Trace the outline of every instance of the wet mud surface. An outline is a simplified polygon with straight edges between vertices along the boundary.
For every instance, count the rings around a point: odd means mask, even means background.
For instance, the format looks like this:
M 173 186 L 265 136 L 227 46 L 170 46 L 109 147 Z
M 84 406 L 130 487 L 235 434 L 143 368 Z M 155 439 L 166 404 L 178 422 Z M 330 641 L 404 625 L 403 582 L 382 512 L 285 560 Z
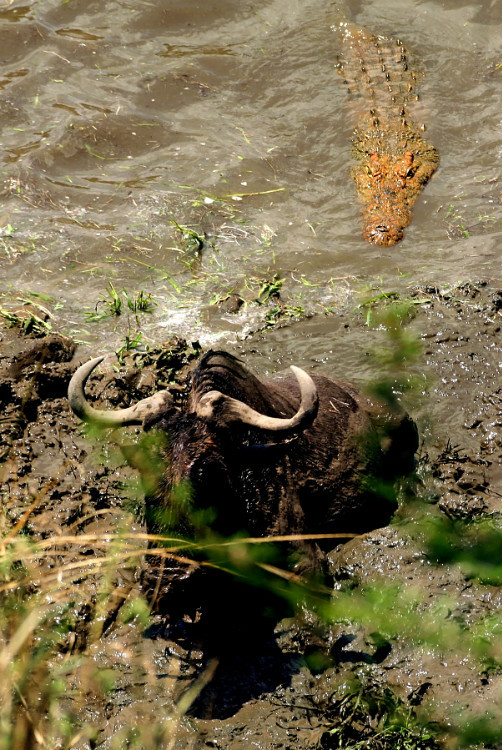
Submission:
M 90 699 L 77 710 L 99 730 L 95 742 L 79 746 L 108 748 L 121 729 L 140 717 L 145 727 L 166 712 L 198 677 L 207 683 L 177 727 L 173 748 L 334 748 L 332 730 L 340 716 L 339 693 L 354 675 L 384 689 L 390 686 L 404 703 L 446 725 L 460 704 L 485 712 L 501 687 L 498 672 L 486 672 L 467 654 L 448 653 L 417 643 L 407 634 L 387 643 L 378 643 L 364 627 L 341 622 L 321 628 L 307 611 L 297 619 L 277 615 L 275 626 L 258 635 L 237 622 L 229 630 L 229 648 L 216 665 L 192 631 L 158 613 L 151 615 L 148 627 L 142 631 L 120 622 L 116 614 L 131 593 L 140 590 L 140 561 L 119 567 L 120 586 L 115 609 L 107 612 L 98 638 L 88 635 L 89 611 L 82 611 L 71 640 L 73 650 L 89 650 L 98 665 L 118 670 L 119 680 L 105 702 Z M 68 381 L 82 357 L 73 341 L 57 333 L 36 338 L 4 325 L 0 331 L 1 479 L 8 524 L 17 524 L 27 513 L 26 531 L 36 539 L 54 539 L 72 533 L 82 535 L 83 542 L 72 555 L 77 562 L 99 556 L 99 547 L 85 541 L 85 535 L 107 533 L 120 523 L 137 532 L 144 530 L 141 519 L 128 505 L 135 475 L 108 438 L 97 444 L 84 435 L 65 399 Z M 421 442 L 419 457 L 420 492 L 444 519 L 499 519 L 502 495 L 501 366 L 502 293 L 499 286 L 484 281 L 445 289 L 427 285 L 413 291 L 410 299 L 420 300 L 411 324 L 422 340 L 423 353 L 414 367 L 423 380 L 422 398 L 409 407 L 420 428 Z M 330 555 L 334 598 L 342 590 L 357 591 L 370 584 L 408 582 L 422 592 L 417 616 L 425 617 L 441 605 L 440 617 L 464 620 L 467 628 L 502 606 L 502 588 L 470 579 L 460 566 L 435 564 L 405 523 L 411 512 L 404 504 L 389 527 L 372 532 L 335 548 Z M 176 339 L 144 355 L 129 355 L 122 366 L 111 360 L 91 381 L 87 390 L 106 407 L 124 406 L 168 384 L 181 400 L 185 380 L 199 349 Z M 311 362 L 329 374 L 357 379 L 357 368 L 348 357 L 340 373 L 341 359 L 350 342 L 361 351 L 375 343 L 378 333 L 368 328 L 362 315 L 339 311 L 333 319 L 333 337 L 326 362 Z M 233 350 L 252 367 L 282 369 L 273 338 L 283 335 L 282 351 L 288 348 L 288 335 L 297 336 L 301 326 L 315 325 L 315 319 L 250 337 Z M 87 578 L 88 600 L 95 598 L 99 579 Z M 324 653 L 328 660 L 314 669 L 308 655 Z M 371 735 L 371 724 L 354 730 L 356 738 Z M 134 442 L 138 432 L 130 427 L 122 442 Z M 50 568 L 58 558 L 44 562 Z

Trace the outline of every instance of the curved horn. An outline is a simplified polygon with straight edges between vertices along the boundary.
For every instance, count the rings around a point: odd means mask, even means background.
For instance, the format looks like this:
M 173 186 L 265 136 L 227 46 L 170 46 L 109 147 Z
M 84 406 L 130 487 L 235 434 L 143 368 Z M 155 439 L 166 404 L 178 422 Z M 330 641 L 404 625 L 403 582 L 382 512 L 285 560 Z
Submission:
M 224 423 L 238 422 L 265 430 L 276 432 L 289 432 L 295 430 L 304 430 L 312 424 L 317 414 L 318 408 L 318 398 L 317 389 L 313 380 L 305 371 L 295 366 L 290 366 L 300 386 L 301 401 L 298 410 L 292 418 L 281 418 L 271 417 L 261 414 L 241 401 L 225 395 L 218 391 L 210 391 L 201 397 L 196 407 L 196 414 L 205 421 L 219 420 Z
M 112 427 L 142 424 L 147 416 L 165 413 L 172 406 L 172 397 L 168 390 L 162 390 L 151 396 L 141 400 L 134 405 L 127 408 L 111 411 L 96 409 L 87 402 L 84 391 L 85 385 L 90 374 L 105 357 L 101 356 L 89 361 L 78 368 L 71 379 L 68 390 L 68 397 L 71 409 L 81 419 L 105 427 Z

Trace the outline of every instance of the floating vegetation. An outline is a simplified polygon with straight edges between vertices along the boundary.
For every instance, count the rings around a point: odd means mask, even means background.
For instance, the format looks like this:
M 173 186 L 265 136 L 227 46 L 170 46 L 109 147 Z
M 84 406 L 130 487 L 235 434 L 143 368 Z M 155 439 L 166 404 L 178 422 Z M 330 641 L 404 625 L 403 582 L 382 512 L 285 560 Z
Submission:
M 450 239 L 466 238 L 470 237 L 469 227 L 466 226 L 466 222 L 464 218 L 454 205 L 450 204 L 446 213 L 446 217 L 448 224 L 447 232 Z
M 19 327 L 23 334 L 27 335 L 30 334 L 36 336 L 43 336 L 52 330 L 52 325 L 49 319 L 51 314 L 43 307 L 44 317 L 42 317 L 35 312 L 33 304 L 13 311 L 11 311 L 0 307 L 0 316 L 8 323 L 9 327 Z
M 266 304 L 273 298 L 278 298 L 280 295 L 280 291 L 284 283 L 284 279 L 280 277 L 276 274 L 272 279 L 263 281 L 257 297 L 255 301 L 259 304 Z
M 11 312 L 0 307 L 0 315 L 9 323 L 9 327 L 19 327 L 24 334 L 30 334 L 43 336 L 53 328 L 50 321 L 44 320 L 34 313 L 29 313 L 26 316 L 15 312 Z
M 86 314 L 87 320 L 89 322 L 97 322 L 105 318 L 121 315 L 122 308 L 122 300 L 120 296 L 116 291 L 111 281 L 109 281 L 106 295 L 96 303 L 95 310 Z
M 0 237 L 12 237 L 16 230 L 10 223 L 9 223 L 1 227 L 0 228 Z
M 285 319 L 298 319 L 306 317 L 305 309 L 301 306 L 283 305 L 276 305 L 273 309 L 268 311 L 265 316 L 265 327 L 268 328 L 275 326 Z
M 123 290 L 123 294 L 126 299 L 128 307 L 133 313 L 146 312 L 148 313 L 153 311 L 157 304 L 152 295 L 143 291 L 140 291 L 135 298 L 131 298 L 125 290 Z
M 172 224 L 177 228 L 181 236 L 181 245 L 183 250 L 195 256 L 200 256 L 207 244 L 207 237 L 206 233 L 200 233 L 186 226 L 181 225 L 173 219 L 171 219 Z

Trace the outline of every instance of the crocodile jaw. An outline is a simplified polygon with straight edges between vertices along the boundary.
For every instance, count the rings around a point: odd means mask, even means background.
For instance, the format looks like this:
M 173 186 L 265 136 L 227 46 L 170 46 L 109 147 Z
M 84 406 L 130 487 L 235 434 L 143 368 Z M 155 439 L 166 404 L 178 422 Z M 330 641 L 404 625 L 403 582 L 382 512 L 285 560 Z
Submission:
M 366 241 L 372 244 L 389 247 L 395 245 L 402 239 L 404 234 L 403 227 L 406 225 L 400 226 L 396 224 L 395 217 L 383 216 L 381 217 L 371 214 L 365 217 L 363 232 L 363 236 Z M 410 222 L 409 218 L 406 224 Z
M 403 238 L 404 228 L 411 222 L 412 214 L 410 209 L 437 166 L 437 155 L 424 159 L 409 149 L 398 156 L 373 151 L 352 171 L 359 197 L 364 206 L 364 219 L 363 236 L 368 242 L 381 246 L 393 246 Z

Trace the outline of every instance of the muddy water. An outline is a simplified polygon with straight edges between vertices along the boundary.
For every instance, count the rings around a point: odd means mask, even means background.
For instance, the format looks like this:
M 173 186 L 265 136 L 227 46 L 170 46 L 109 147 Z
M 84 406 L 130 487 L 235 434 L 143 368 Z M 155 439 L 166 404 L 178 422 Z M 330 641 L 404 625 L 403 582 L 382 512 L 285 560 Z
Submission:
M 361 287 L 376 281 L 381 288 L 402 291 L 427 279 L 446 284 L 476 277 L 498 277 L 499 269 L 500 184 L 494 164 L 501 151 L 498 143 L 501 15 L 498 2 L 468 3 L 453 0 L 348 2 L 346 10 L 320 0 L 247 2 L 110 2 L 9 1 L 0 7 L 2 204 L 0 214 L 1 303 L 7 305 L 34 292 L 53 317 L 53 325 L 92 346 L 113 349 L 139 329 L 133 314 L 89 324 L 86 315 L 103 297 L 108 282 L 132 295 L 143 289 L 159 303 L 152 314 L 140 316 L 139 326 L 147 343 L 178 333 L 207 342 L 231 338 L 260 326 L 264 311 L 254 303 L 263 279 L 283 276 L 282 300 L 314 314 L 344 303 Z M 330 27 L 348 18 L 378 34 L 402 38 L 420 78 L 420 96 L 412 117 L 427 126 L 427 138 L 440 150 L 441 167 L 419 199 L 403 243 L 388 249 L 368 245 L 361 237 L 360 209 L 350 175 L 351 102 L 334 70 L 337 38 Z M 251 303 L 232 316 L 211 303 L 234 289 Z M 194 248 L 173 222 L 207 236 L 203 249 Z M 309 360 L 309 345 L 300 334 L 297 355 Z M 316 337 L 330 330 L 330 320 L 321 318 Z

